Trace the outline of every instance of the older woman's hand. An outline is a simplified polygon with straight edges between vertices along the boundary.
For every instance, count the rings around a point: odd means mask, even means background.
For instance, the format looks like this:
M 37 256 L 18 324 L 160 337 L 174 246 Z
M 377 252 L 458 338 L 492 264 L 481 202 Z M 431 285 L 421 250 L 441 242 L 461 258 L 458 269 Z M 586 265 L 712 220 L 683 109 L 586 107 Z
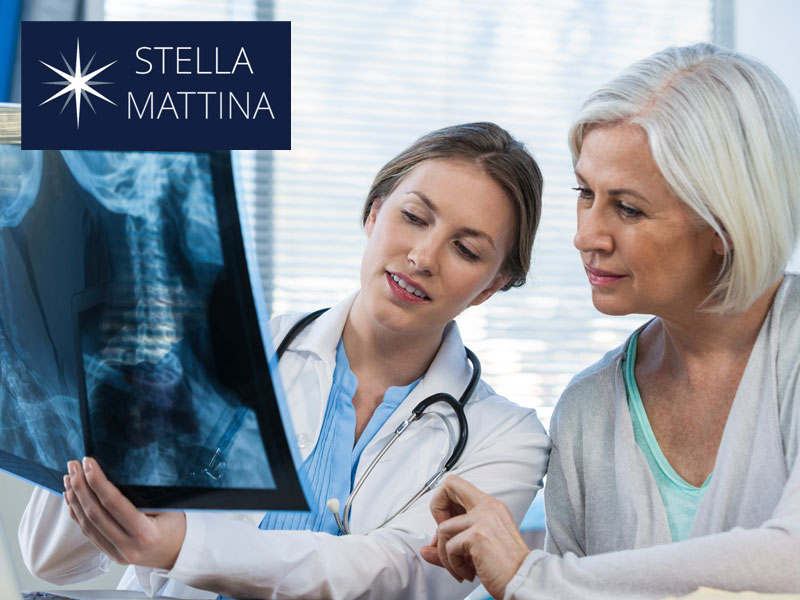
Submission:
M 138 510 L 107 478 L 96 461 L 91 458 L 83 458 L 83 465 L 77 461 L 69 461 L 68 466 L 69 475 L 64 476 L 65 496 L 70 515 L 91 542 L 114 561 L 121 564 L 133 564 L 149 567 L 171 569 L 176 560 L 185 536 L 186 524 L 184 512 L 143 513 Z
M 493 598 L 502 598 L 506 587 L 530 551 L 522 538 L 511 514 L 505 504 L 485 494 L 468 482 L 454 475 L 449 475 L 431 500 L 431 511 L 438 525 L 437 531 L 430 545 L 421 548 L 421 554 L 428 562 L 445 568 L 459 581 L 467 580 L 472 581 L 476 574 Z

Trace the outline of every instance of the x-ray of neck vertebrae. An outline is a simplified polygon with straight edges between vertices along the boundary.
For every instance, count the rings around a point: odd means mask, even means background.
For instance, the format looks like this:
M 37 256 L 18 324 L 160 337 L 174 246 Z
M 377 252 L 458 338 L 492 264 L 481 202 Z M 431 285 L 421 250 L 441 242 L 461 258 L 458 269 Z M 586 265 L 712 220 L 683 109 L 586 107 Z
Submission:
M 92 452 L 116 483 L 133 486 L 274 489 L 275 481 L 263 437 L 283 434 L 278 418 L 273 432 L 264 432 L 265 421 L 254 405 L 254 390 L 267 365 L 255 369 L 242 338 L 254 335 L 240 315 L 252 300 L 241 276 L 244 268 L 220 236 L 220 215 L 236 206 L 222 206 L 216 194 L 209 153 L 126 153 L 58 151 L 23 151 L 13 146 L 0 146 L 0 455 L 0 466 L 55 490 L 67 461 Z

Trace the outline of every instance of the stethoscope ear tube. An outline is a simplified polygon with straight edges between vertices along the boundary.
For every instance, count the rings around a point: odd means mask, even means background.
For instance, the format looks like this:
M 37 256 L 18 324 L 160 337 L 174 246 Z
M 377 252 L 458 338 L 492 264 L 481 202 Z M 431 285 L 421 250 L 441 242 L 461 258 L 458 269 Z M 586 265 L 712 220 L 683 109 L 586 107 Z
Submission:
M 459 422 L 459 437 L 452 452 L 450 457 L 442 468 L 442 471 L 447 472 L 457 463 L 465 448 L 468 436 L 468 424 L 462 402 L 458 402 L 452 395 L 442 392 L 431 395 L 423 400 L 411 412 L 419 418 L 430 405 L 439 402 L 445 402 L 452 408 Z M 465 392 L 465 397 L 468 397 Z
M 278 360 L 282 357 L 288 347 L 295 338 L 307 325 L 315 320 L 329 309 L 327 308 L 323 308 L 310 313 L 301 318 L 290 330 L 286 335 L 278 347 L 276 352 Z
M 463 407 L 472 396 L 480 380 L 481 374 L 481 364 L 475 353 L 465 346 L 464 350 L 473 370 L 469 383 L 459 399 L 459 404 Z

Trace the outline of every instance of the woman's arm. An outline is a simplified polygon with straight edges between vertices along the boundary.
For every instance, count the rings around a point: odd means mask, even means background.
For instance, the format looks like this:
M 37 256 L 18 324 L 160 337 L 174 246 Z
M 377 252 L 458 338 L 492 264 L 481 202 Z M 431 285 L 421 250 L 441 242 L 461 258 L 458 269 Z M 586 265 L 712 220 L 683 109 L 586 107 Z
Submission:
M 432 512 L 441 515 L 466 513 L 440 523 L 434 546 L 423 554 L 432 562 L 459 566 L 461 570 L 455 573 L 464 576 L 471 567 L 476 573 L 501 574 L 496 578 L 488 577 L 487 590 L 497 598 L 528 600 L 536 598 L 660 598 L 666 595 L 682 595 L 702 586 L 731 590 L 751 590 L 763 592 L 800 592 L 800 461 L 792 472 L 772 518 L 756 529 L 735 528 L 726 532 L 640 549 L 620 551 L 583 557 L 570 553 L 560 556 L 541 551 L 530 552 L 510 579 L 507 573 L 519 564 L 516 549 L 521 538 L 515 539 L 502 509 L 486 500 L 481 493 L 452 478 L 438 491 L 432 503 Z M 498 546 L 486 537 L 487 523 L 503 532 L 504 543 Z
M 472 484 L 456 476 L 448 476 L 434 495 L 430 507 L 431 513 L 439 525 L 430 545 L 421 549 L 422 557 L 432 564 L 443 567 L 456 579 L 472 581 L 477 576 L 491 595 L 496 598 L 502 597 L 505 587 L 525 560 L 530 551 L 520 534 L 516 523 L 507 507 L 500 501 L 482 492 Z
M 562 464 L 562 457 L 554 438 L 549 460 L 547 484 L 544 491 L 545 497 L 545 505 L 550 508 L 546 511 L 546 531 L 544 548 L 546 552 L 560 556 L 569 553 L 583 557 L 586 553 L 585 546 L 583 499 L 583 495 L 580 490 L 576 489 L 571 492 L 565 468 L 572 470 L 569 480 L 574 481 L 579 480 L 574 471 L 574 464 Z

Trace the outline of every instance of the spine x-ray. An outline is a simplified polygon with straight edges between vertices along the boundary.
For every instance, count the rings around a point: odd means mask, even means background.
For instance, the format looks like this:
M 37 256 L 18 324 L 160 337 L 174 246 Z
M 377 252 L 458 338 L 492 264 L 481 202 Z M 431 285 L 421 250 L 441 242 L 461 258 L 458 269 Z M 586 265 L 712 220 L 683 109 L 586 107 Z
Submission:
M 17 146 L 0 144 L 0 468 L 60 493 L 67 461 L 89 455 L 96 457 L 108 475 L 138 506 L 249 509 L 306 509 L 306 504 L 287 439 L 281 408 L 269 369 L 263 336 L 248 266 L 228 153 L 170 153 L 23 151 Z

